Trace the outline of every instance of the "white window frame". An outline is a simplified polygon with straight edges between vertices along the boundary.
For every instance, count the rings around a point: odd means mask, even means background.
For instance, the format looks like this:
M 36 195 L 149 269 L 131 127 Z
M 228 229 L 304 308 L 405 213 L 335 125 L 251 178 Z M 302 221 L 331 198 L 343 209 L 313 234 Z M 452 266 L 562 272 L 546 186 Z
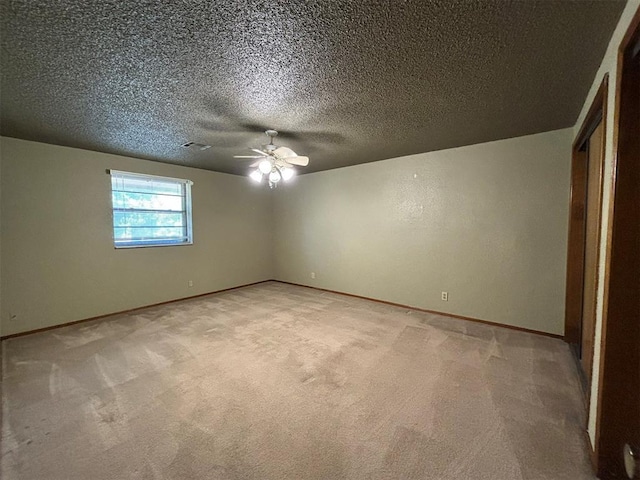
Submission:
M 191 180 L 169 177 L 114 170 L 108 170 L 110 176 L 111 190 L 111 201 L 112 223 L 111 228 L 113 244 L 116 249 L 122 249 L 192 245 L 193 241 L 192 216 L 192 208 L 191 187 L 193 183 Z M 129 211 L 134 212 L 138 209 L 133 209 L 125 210 L 117 208 L 114 204 L 114 188 L 113 181 L 114 177 L 127 178 L 136 178 L 150 181 L 180 184 L 182 188 L 183 209 L 172 211 L 174 213 L 182 213 L 185 217 L 186 224 L 185 229 L 184 241 L 178 241 L 151 239 L 142 239 L 134 240 L 127 244 L 117 242 L 115 234 L 115 213 L 119 211 Z M 146 209 L 139 209 L 141 211 L 150 211 Z

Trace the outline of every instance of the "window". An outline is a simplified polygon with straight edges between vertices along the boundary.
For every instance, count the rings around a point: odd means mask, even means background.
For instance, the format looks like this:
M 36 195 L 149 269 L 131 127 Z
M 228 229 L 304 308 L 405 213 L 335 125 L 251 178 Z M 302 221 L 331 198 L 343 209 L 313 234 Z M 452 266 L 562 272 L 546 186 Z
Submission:
M 160 246 L 192 244 L 191 197 L 191 181 L 187 180 L 131 173 L 111 170 L 113 218 L 113 234 L 115 248 Z

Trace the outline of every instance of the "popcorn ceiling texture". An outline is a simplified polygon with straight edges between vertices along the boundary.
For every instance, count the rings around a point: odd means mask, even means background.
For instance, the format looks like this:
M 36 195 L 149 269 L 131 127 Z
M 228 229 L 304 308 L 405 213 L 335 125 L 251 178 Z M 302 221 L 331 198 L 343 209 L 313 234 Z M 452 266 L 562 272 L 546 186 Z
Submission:
M 262 131 L 270 127 L 282 131 L 278 141 L 311 158 L 308 172 L 562 128 L 573 125 L 625 2 L 621 0 L 593 1 L 420 0 L 400 2 L 374 1 L 162 1 L 66 0 L 54 1 L 2 0 L 2 54 L 1 131 L 3 135 L 238 174 L 245 173 L 248 163 L 231 157 L 266 141 Z M 180 148 L 187 140 L 213 145 L 205 151 Z

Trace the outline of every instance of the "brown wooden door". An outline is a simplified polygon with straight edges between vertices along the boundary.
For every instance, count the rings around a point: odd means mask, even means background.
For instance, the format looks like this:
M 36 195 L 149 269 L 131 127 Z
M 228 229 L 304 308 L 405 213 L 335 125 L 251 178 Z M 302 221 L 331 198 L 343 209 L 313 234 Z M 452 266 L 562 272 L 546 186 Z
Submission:
M 611 224 L 608 241 L 607 272 L 605 279 L 605 301 L 601 371 L 600 398 L 597 421 L 597 456 L 599 477 L 603 480 L 635 478 L 640 479 L 640 432 L 640 9 L 621 45 L 621 62 L 617 112 L 618 124 Z
M 568 247 L 565 320 L 565 340 L 569 343 L 578 363 L 583 383 L 585 398 L 589 399 L 593 368 L 595 327 L 597 304 L 599 254 L 601 239 L 601 224 L 603 179 L 608 88 L 608 76 L 605 75 L 573 144 L 572 149 L 571 188 Z
M 587 157 L 587 182 L 585 205 L 585 231 L 583 287 L 582 298 L 581 333 L 580 358 L 587 385 L 590 385 L 593 365 L 597 287 L 599 258 L 601 187 L 602 181 L 603 139 L 603 122 L 600 121 L 586 143 Z

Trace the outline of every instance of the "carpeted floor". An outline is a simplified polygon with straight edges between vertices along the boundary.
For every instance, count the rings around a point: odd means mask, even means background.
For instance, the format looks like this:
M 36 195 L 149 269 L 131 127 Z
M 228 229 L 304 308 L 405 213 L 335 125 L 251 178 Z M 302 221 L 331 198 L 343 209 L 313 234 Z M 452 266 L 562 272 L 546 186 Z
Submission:
M 6 480 L 193 479 L 382 479 L 495 480 L 592 479 L 582 429 L 584 413 L 576 371 L 566 345 L 560 340 L 443 317 L 310 289 L 270 282 L 250 287 L 9 340 L 4 343 L 2 478 Z

